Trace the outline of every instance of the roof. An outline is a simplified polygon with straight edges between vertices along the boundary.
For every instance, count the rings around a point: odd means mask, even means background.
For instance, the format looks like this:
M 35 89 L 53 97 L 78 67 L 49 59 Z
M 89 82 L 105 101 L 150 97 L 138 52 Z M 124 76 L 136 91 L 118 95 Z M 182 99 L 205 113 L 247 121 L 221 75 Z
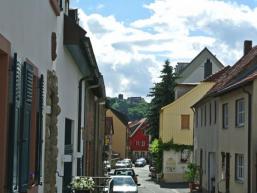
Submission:
M 179 74 L 181 77 L 182 80 L 185 76 L 185 74 L 190 72 L 190 68 L 192 68 L 192 65 L 195 64 L 200 65 L 200 63 L 195 63 L 196 59 L 197 61 L 198 59 L 204 52 L 208 52 L 217 62 L 218 65 L 220 65 L 220 67 L 224 67 L 224 65 L 219 61 L 215 55 L 213 55 L 211 51 L 206 47 L 187 65 L 186 66 L 183 70 L 181 70 Z M 180 82 L 179 80 L 178 82 Z
M 211 95 L 220 94 L 228 88 L 234 87 L 233 86 L 242 84 L 246 82 L 248 82 L 256 78 L 257 65 L 257 46 L 254 46 L 249 52 L 249 53 L 243 56 L 230 68 L 220 75 L 220 77 L 217 81 L 216 85 L 209 91 L 208 95 Z
M 121 112 L 109 107 L 109 108 L 117 117 L 125 126 L 128 126 L 128 119 L 126 115 Z
M 149 127 L 147 120 L 147 118 L 142 118 L 142 119 L 135 123 L 136 124 L 131 125 L 129 129 L 130 133 L 130 137 L 132 137 L 140 128 L 144 130 L 145 129 Z
M 223 68 L 217 72 L 211 75 L 204 80 L 202 81 L 205 82 L 215 82 L 220 79 L 223 74 L 228 70 L 230 69 L 230 66 L 227 66 Z
M 202 82 L 202 83 L 195 87 L 191 90 L 173 102 L 161 108 L 161 111 L 166 110 L 164 109 L 169 108 L 177 104 L 178 103 L 182 103 L 180 102 L 184 103 L 185 99 L 188 99 L 190 97 L 190 102 L 193 102 L 193 100 L 197 100 L 201 98 L 212 88 L 215 83 L 211 82 Z M 189 96 L 192 96 L 193 95 L 197 95 L 197 98 L 192 98 Z

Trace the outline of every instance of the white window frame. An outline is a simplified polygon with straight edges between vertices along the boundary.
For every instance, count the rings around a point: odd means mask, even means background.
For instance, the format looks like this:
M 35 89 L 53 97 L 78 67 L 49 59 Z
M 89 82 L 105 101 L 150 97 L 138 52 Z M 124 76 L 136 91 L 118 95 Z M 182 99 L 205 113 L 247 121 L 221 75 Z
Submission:
M 244 181 L 244 155 L 242 154 L 235 154 L 235 179 L 239 181 Z
M 143 148 L 145 145 L 145 141 L 141 141 L 141 144 Z
M 139 146 L 140 145 L 140 141 L 136 141 L 136 146 Z
M 236 126 L 239 127 L 243 127 L 245 122 L 245 106 L 244 99 L 240 99 L 236 100 Z

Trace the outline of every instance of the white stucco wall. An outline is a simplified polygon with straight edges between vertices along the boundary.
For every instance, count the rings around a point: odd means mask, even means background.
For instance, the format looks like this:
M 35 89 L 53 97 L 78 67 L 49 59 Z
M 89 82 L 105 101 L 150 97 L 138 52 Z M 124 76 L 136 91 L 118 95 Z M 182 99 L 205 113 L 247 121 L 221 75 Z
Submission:
M 199 66 L 193 71 L 191 73 L 183 82 L 186 83 L 197 83 L 203 80 L 204 80 L 204 63 L 205 65 L 207 58 L 208 60 L 209 55 L 206 55 L 204 59 L 205 60 L 199 61 L 201 62 L 200 66 Z M 219 66 L 216 64 L 214 60 L 211 60 L 212 64 L 212 74 L 214 74 L 216 72 L 220 70 Z
M 0 33 L 11 42 L 12 53 L 17 52 L 21 58 L 27 58 L 35 64 L 45 76 L 47 69 L 51 68 L 52 64 L 51 57 L 51 33 L 56 31 L 56 26 L 57 18 L 54 13 L 50 5 L 49 1 L 31 0 L 20 1 L 8 0 L 2 0 L 0 8 Z
M 211 59 L 210 60 L 212 63 L 212 74 L 213 74 L 218 71 L 222 68 L 221 66 L 215 58 L 206 50 L 204 50 L 197 58 L 192 61 L 182 74 L 180 75 L 183 77 L 176 82 L 181 83 L 197 83 L 203 80 L 204 80 L 204 64 L 205 64 L 207 59 Z
M 77 141 L 78 109 L 78 95 L 79 89 L 78 89 L 80 77 L 82 79 L 82 75 L 77 65 L 74 61 L 68 50 L 67 50 L 63 44 L 63 18 L 64 16 L 62 12 L 58 19 L 58 27 L 57 31 L 58 41 L 57 55 L 58 55 L 55 65 L 56 70 L 58 78 L 59 100 L 59 105 L 61 108 L 61 112 L 58 118 L 58 158 L 57 169 L 62 176 L 64 172 L 64 162 L 67 161 L 69 162 L 72 161 L 72 174 L 74 177 L 77 173 L 77 145 L 78 139 Z M 73 145 L 73 156 L 65 155 L 64 154 L 65 127 L 65 118 L 71 119 L 73 122 L 73 133 L 72 137 Z M 57 192 L 62 193 L 62 178 L 57 176 Z
M 185 182 L 186 180 L 184 177 L 187 166 L 192 160 L 192 152 L 190 152 L 190 156 L 187 162 L 181 162 L 181 152 L 176 152 L 173 150 L 169 150 L 171 151 L 164 151 L 163 154 L 163 178 L 165 182 Z
M 11 57 L 13 57 L 14 53 L 18 53 L 18 61 L 23 62 L 27 59 L 31 61 L 39 70 L 39 73 L 44 75 L 45 86 L 48 83 L 46 81 L 47 75 L 47 70 L 52 69 L 51 50 L 51 36 L 52 32 L 56 32 L 57 18 L 52 9 L 50 5 L 49 1 L 33 0 L 18 1 L 12 0 L 1 0 L 0 11 L 0 32 L 6 39 L 10 41 L 11 45 Z M 43 136 L 45 136 L 45 111 L 44 109 L 43 118 Z M 44 104 L 46 104 L 45 95 L 46 97 L 46 87 L 45 87 L 44 94 Z M 44 162 L 42 161 L 42 175 L 44 175 Z M 43 142 L 42 157 L 44 161 L 44 144 Z M 39 192 L 43 192 L 43 186 L 39 186 Z M 44 179 L 42 176 L 42 181 Z

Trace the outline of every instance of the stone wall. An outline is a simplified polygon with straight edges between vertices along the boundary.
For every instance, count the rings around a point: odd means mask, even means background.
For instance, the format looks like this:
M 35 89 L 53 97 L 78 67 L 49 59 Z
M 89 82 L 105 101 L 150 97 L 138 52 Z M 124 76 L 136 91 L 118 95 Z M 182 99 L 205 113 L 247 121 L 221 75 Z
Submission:
M 47 112 L 46 117 L 46 121 L 45 142 L 45 152 L 44 183 L 44 193 L 54 193 L 57 191 L 56 188 L 56 182 L 57 160 L 57 153 L 58 155 L 57 140 L 58 131 L 57 126 L 58 116 L 61 110 L 58 104 L 59 100 L 58 95 L 58 79 L 54 71 L 48 71 L 47 74 L 47 83 L 46 104 L 49 109 L 47 109 L 51 112 Z

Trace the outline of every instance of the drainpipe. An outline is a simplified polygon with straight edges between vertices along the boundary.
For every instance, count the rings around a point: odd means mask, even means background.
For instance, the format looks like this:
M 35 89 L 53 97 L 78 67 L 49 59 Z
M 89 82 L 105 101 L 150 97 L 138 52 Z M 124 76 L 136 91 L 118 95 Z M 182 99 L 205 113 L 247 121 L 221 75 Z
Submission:
M 248 153 L 248 181 L 247 183 L 248 191 L 246 192 L 251 193 L 251 119 L 252 121 L 251 116 L 251 111 L 252 107 L 251 109 L 252 103 L 252 96 L 250 92 L 248 91 L 243 87 L 243 92 L 247 94 L 248 96 L 248 151 L 247 149 Z
M 196 161 L 195 158 L 194 152 L 195 148 L 194 150 L 195 144 L 194 143 L 195 129 L 195 123 L 194 125 L 195 121 L 195 118 L 198 116 L 195 116 L 196 114 L 195 108 L 193 107 L 191 107 L 192 110 L 194 114 L 193 119 L 194 117 L 193 125 L 193 129 L 192 127 L 193 131 L 193 161 L 195 162 Z
M 82 82 L 88 80 L 92 78 L 89 76 L 85 76 L 83 77 L 79 80 L 79 87 L 78 85 L 79 89 L 78 110 L 78 123 L 77 127 L 78 131 L 77 136 L 77 152 L 80 152 L 81 150 L 81 118 L 82 106 L 81 102 L 82 104 Z M 83 174 L 83 166 L 82 164 L 82 169 L 81 174 Z M 83 164 L 82 160 L 81 161 Z

